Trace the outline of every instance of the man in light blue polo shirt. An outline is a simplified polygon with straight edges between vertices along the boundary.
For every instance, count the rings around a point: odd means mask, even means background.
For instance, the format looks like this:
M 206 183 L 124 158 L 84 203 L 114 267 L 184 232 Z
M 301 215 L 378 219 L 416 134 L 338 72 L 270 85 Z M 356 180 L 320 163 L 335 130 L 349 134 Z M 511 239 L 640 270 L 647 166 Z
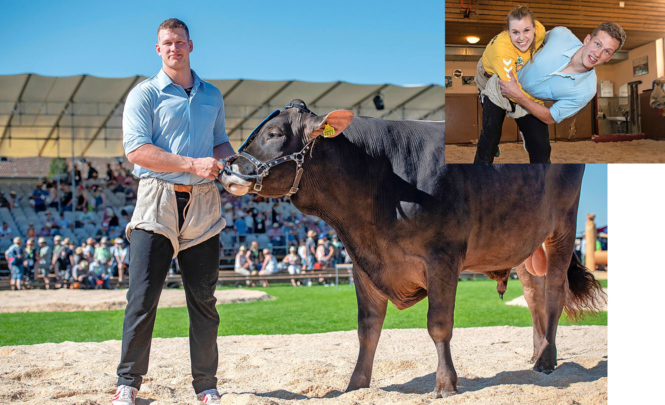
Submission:
M 190 355 L 194 389 L 199 401 L 206 404 L 220 404 L 216 375 L 218 362 L 217 336 L 219 321 L 214 298 L 219 266 L 219 233 L 226 223 L 221 216 L 220 196 L 214 182 L 223 166 L 218 160 L 235 154 L 225 130 L 223 98 L 220 91 L 209 83 L 202 81 L 190 67 L 189 54 L 194 50 L 187 26 L 179 19 L 168 19 L 159 26 L 156 49 L 162 60 L 162 68 L 157 75 L 137 85 L 128 95 L 123 115 L 123 143 L 128 160 L 135 165 L 133 173 L 140 178 L 136 206 L 126 232 L 130 241 L 129 286 L 123 328 L 122 351 L 118 370 L 118 388 L 112 400 L 113 405 L 133 405 L 144 375 L 148 372 L 148 360 L 158 301 L 172 258 L 178 257 L 186 296 L 190 322 Z
M 534 155 L 539 163 L 548 163 L 551 150 L 549 143 L 548 124 L 558 123 L 580 111 L 596 94 L 596 76 L 594 68 L 610 60 L 616 51 L 620 49 L 626 38 L 624 30 L 614 22 L 606 22 L 601 24 L 581 42 L 571 31 L 564 27 L 556 27 L 547 33 L 543 46 L 534 56 L 518 73 L 518 78 L 523 90 L 535 98 L 546 101 L 555 101 L 554 105 L 548 108 L 529 99 L 520 89 L 515 80 L 501 82 L 502 94 L 506 97 L 510 98 L 528 110 L 531 114 L 519 119 L 524 121 L 520 125 L 531 161 L 534 164 Z

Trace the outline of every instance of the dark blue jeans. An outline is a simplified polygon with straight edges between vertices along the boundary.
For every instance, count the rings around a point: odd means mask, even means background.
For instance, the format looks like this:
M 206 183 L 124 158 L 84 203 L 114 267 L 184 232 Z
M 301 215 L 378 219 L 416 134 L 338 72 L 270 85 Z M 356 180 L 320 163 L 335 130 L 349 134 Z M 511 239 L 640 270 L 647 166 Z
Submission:
M 118 385 L 128 385 L 139 389 L 143 378 L 148 369 L 150 347 L 159 298 L 167 275 L 173 254 L 173 247 L 168 238 L 152 232 L 136 229 L 131 232 L 128 300 L 124 318 L 121 360 L 117 370 L 118 378 Z M 216 388 L 217 382 L 216 374 L 218 365 L 217 337 L 219 322 L 219 317 L 215 306 L 216 300 L 214 296 L 219 273 L 219 235 L 215 235 L 206 241 L 182 251 L 178 255 L 186 297 L 190 322 L 189 335 L 191 367 L 193 379 L 192 383 L 196 393 Z M 178 199 L 181 226 L 183 220 L 181 201 Z

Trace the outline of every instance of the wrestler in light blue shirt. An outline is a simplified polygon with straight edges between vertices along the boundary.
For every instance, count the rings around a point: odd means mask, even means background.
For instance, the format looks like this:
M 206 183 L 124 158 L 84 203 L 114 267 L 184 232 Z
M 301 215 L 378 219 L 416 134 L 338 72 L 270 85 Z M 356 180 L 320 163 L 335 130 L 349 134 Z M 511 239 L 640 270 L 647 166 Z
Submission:
M 575 114 L 585 106 L 596 95 L 597 82 L 595 70 L 576 74 L 560 73 L 570 62 L 573 56 L 583 45 L 575 35 L 568 29 L 564 27 L 556 27 L 547 33 L 543 46 L 525 66 L 518 73 L 519 82 L 527 93 L 538 99 L 548 101 L 555 101 L 555 103 L 549 110 L 552 117 L 557 123 Z
M 224 105 L 221 93 L 215 86 L 201 80 L 192 69 L 193 85 L 189 96 L 181 86 L 174 83 L 164 71 L 160 70 L 157 75 L 140 83 L 128 94 L 123 114 L 123 144 L 126 155 L 145 144 L 152 144 L 174 154 L 194 158 L 213 157 L 213 148 L 230 140 L 225 132 Z M 178 184 L 193 185 L 212 181 L 191 173 L 183 172 L 168 173 L 152 171 L 135 164 L 133 174 L 140 178 L 151 177 Z

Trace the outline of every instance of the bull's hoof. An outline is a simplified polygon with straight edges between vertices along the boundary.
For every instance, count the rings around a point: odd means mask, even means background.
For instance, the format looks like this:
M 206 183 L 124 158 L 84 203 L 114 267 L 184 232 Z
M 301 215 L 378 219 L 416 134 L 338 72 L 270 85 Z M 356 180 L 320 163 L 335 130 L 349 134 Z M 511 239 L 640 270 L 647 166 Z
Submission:
M 441 390 L 435 389 L 432 394 L 432 398 L 435 399 L 443 398 L 452 396 L 457 394 L 458 393 L 456 390 L 452 391 Z
M 549 374 L 553 372 L 555 368 L 556 364 L 544 364 L 547 362 L 541 361 L 537 361 L 533 368 L 534 371 L 541 372 L 545 374 Z

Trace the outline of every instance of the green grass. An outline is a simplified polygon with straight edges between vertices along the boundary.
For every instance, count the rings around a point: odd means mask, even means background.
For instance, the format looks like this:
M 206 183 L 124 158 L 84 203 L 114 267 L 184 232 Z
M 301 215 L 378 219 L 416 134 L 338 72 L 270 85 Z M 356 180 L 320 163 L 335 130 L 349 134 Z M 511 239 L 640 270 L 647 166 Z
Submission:
M 339 289 L 328 287 L 295 288 L 283 284 L 266 288 L 255 288 L 265 291 L 276 299 L 267 301 L 221 305 L 217 307 L 221 319 L 219 335 L 291 334 L 306 334 L 357 329 L 357 312 L 355 291 L 347 285 L 342 285 Z M 0 346 L 13 345 L 27 345 L 50 342 L 77 341 L 87 341 L 96 342 L 121 338 L 124 310 L 109 311 L 30 313 L 18 313 L 0 314 Z M 489 280 L 460 282 L 457 293 L 455 315 L 455 327 L 475 327 L 504 325 L 515 326 L 531 326 L 531 317 L 527 308 L 506 305 L 505 303 L 523 294 L 519 280 L 510 280 L 502 302 L 496 291 L 496 283 Z M 188 316 L 186 308 L 159 308 L 153 337 L 173 338 L 188 336 Z M 411 308 L 399 312 L 390 302 L 384 328 L 426 328 L 427 303 L 426 299 Z M 588 317 L 576 325 L 607 325 L 607 312 L 602 312 L 596 317 Z M 561 325 L 572 325 L 565 315 L 560 320 Z M 607 287 L 607 280 L 602 280 L 603 285 Z

